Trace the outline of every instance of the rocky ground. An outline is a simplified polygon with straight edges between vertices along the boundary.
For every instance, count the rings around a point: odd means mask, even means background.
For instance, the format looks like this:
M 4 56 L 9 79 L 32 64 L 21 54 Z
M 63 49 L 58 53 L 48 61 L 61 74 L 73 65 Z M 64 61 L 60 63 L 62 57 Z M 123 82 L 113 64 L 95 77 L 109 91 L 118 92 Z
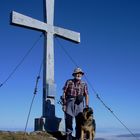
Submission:
M 51 134 L 44 131 L 45 132 L 41 131 L 37 131 L 28 133 L 26 133 L 19 131 L 14 131 L 16 132 L 10 131 L 0 131 L 0 140 L 66 140 L 65 133 L 63 132 L 59 132 L 53 133 Z M 95 138 L 95 140 L 106 140 L 103 138 Z M 75 140 L 74 136 L 73 139 L 74 140 Z
M 51 134 L 50 134 L 46 132 L 39 131 L 27 133 L 22 132 L 18 132 L 4 131 L 0 131 L 0 140 L 64 140 L 65 138 L 64 134 L 63 134 L 60 132 L 55 133 Z

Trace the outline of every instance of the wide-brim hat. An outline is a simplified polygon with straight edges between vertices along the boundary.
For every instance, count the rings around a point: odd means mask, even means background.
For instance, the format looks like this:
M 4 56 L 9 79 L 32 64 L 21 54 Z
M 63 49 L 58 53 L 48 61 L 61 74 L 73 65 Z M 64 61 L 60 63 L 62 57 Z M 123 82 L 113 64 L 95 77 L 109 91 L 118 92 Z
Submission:
M 84 75 L 84 73 L 81 68 L 77 68 L 75 69 L 74 70 L 74 71 L 72 75 L 74 76 L 75 74 L 80 73 L 83 75 Z

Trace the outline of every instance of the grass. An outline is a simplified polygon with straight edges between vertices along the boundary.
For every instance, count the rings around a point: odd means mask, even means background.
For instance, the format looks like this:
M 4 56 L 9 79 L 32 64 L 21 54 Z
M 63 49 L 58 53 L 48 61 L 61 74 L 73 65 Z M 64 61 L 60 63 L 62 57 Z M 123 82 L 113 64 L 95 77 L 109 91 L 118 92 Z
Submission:
M 36 132 L 26 133 L 22 132 L 18 132 L 4 131 L 0 131 L 0 140 L 55 140 L 57 139 L 50 134 L 46 132 L 40 132 L 42 131 L 38 132 L 40 131 Z

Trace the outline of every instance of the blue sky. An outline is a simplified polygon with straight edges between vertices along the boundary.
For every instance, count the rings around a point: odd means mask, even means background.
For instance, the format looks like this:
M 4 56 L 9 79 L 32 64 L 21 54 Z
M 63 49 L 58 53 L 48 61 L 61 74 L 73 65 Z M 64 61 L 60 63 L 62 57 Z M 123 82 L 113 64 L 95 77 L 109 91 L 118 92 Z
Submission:
M 84 0 L 55 0 L 55 20 L 54 24 L 57 26 L 76 31 L 81 33 L 81 44 L 76 44 L 59 38 L 55 39 L 55 81 L 57 85 L 57 101 L 62 93 L 62 87 L 67 79 L 72 78 L 71 74 L 75 66 L 63 51 L 58 42 L 59 41 L 66 50 L 80 67 L 84 70 L 89 81 L 104 101 L 117 115 L 134 133 L 138 133 L 140 129 L 140 113 L 139 108 L 140 104 L 139 100 L 140 96 L 140 89 L 139 85 L 140 81 L 140 13 L 140 2 L 137 0 Z M 0 83 L 2 83 L 19 62 L 25 54 L 39 37 L 41 32 L 10 25 L 10 14 L 12 10 L 16 11 L 39 20 L 43 21 L 43 1 L 38 0 L 22 1 L 14 0 L 10 1 L 6 0 L 0 0 L 0 7 L 1 11 L 0 18 Z M 36 78 L 41 61 L 43 52 L 43 36 L 38 42 L 35 47 L 16 72 L 0 89 L 0 129 L 12 129 L 16 128 L 24 129 L 29 107 L 32 97 Z M 97 99 L 90 86 L 89 85 L 90 104 L 94 109 L 95 116 L 97 124 L 97 137 L 101 132 L 110 134 L 113 131 L 118 132 L 129 133 L 123 127 L 102 105 Z M 41 78 L 31 115 L 28 128 L 33 128 L 34 122 L 34 118 L 40 117 L 42 113 L 42 76 Z M 61 107 L 57 103 L 56 110 L 57 116 L 63 116 L 63 112 L 61 111 Z

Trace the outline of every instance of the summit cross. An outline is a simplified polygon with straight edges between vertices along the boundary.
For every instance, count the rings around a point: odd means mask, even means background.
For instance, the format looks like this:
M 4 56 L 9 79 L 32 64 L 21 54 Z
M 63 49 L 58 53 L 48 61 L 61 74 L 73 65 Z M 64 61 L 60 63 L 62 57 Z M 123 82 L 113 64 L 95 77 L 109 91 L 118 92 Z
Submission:
M 44 9 L 45 7 L 44 19 L 45 21 L 43 22 L 30 17 L 19 13 L 14 11 L 12 11 L 12 24 L 25 27 L 44 32 L 44 48 L 43 74 L 43 102 L 42 117 L 46 119 L 45 125 L 46 129 L 46 130 L 55 131 L 57 127 L 53 126 L 52 126 L 51 122 L 53 122 L 55 117 L 55 106 L 56 86 L 54 78 L 54 35 L 61 37 L 74 42 L 79 43 L 80 41 L 80 33 L 62 28 L 55 26 L 54 25 L 54 0 L 44 0 Z

